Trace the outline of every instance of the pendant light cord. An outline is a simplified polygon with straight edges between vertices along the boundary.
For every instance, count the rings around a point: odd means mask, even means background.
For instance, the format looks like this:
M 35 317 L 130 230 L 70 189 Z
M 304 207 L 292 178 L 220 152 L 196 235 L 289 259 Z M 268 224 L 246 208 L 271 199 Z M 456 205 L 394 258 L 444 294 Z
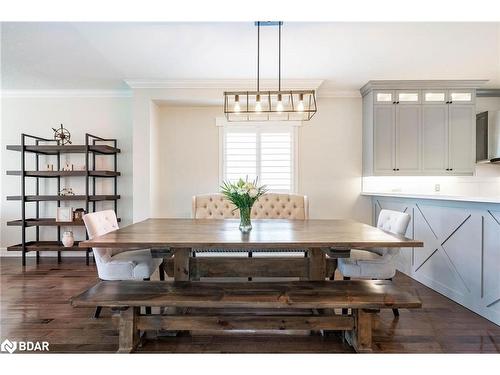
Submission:
M 278 91 L 281 91 L 281 30 L 282 24 L 280 21 L 279 26 L 279 34 L 278 47 L 279 51 L 278 62 L 279 67 L 278 72 Z
M 261 91 L 260 90 L 260 20 L 259 22 L 258 20 L 257 25 L 258 38 L 257 43 L 257 87 L 257 92 Z

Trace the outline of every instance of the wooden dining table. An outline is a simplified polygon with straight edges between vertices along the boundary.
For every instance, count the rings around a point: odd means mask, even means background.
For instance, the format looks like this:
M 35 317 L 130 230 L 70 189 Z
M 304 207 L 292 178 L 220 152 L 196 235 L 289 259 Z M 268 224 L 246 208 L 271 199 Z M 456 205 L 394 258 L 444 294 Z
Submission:
M 304 250 L 308 257 L 304 261 L 308 270 L 305 278 L 312 280 L 324 280 L 327 272 L 326 261 L 341 256 L 348 256 L 350 249 L 357 248 L 366 249 L 384 247 L 423 247 L 423 242 L 390 233 L 369 225 L 352 220 L 300 220 L 260 219 L 252 221 L 253 228 L 249 234 L 243 234 L 238 230 L 239 220 L 189 219 L 174 218 L 162 219 L 153 218 L 145 220 L 79 243 L 80 248 L 150 248 L 154 257 L 173 257 L 173 269 L 174 279 L 180 281 L 192 280 L 190 263 L 194 263 L 193 249 L 215 249 L 221 251 L 238 249 L 254 252 L 264 252 L 284 250 Z M 291 262 L 298 262 L 296 257 L 283 257 L 276 266 Z M 246 257 L 233 258 L 233 262 L 245 262 Z

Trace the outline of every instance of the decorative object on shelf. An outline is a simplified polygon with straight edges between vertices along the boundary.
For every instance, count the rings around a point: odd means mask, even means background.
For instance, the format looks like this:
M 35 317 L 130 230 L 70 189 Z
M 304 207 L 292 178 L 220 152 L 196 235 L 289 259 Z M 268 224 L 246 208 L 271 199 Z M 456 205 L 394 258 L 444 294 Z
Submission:
M 52 128 L 54 132 L 54 140 L 58 141 L 61 145 L 70 144 L 72 144 L 71 139 L 70 141 L 71 136 L 70 132 L 65 128 L 63 126 L 61 123 L 60 128 Z
M 251 221 L 251 212 L 253 205 L 262 195 L 266 193 L 267 189 L 265 185 L 258 187 L 258 178 L 252 182 L 249 182 L 240 178 L 238 182 L 234 183 L 227 181 L 225 181 L 221 187 L 221 193 L 240 210 L 240 223 L 239 228 L 241 232 L 245 234 L 250 232 L 252 228 Z
M 83 217 L 86 213 L 85 209 L 81 208 L 78 208 L 73 211 L 73 220 L 83 220 Z
M 75 194 L 72 189 L 73 188 L 63 188 L 63 189 L 59 191 L 58 195 L 63 196 L 71 196 L 75 195 Z
M 65 231 L 62 236 L 62 243 L 64 246 L 65 247 L 72 247 L 74 244 L 74 239 L 73 232 L 71 231 Z
M 56 222 L 72 222 L 73 220 L 73 215 L 72 208 L 70 207 L 57 207 L 56 210 L 56 219 L 55 217 Z
M 54 165 L 52 164 L 46 164 L 46 171 L 53 171 L 54 169 Z
M 74 165 L 67 162 L 66 162 L 63 168 L 62 167 L 62 171 L 73 171 L 74 169 Z
M 224 92 L 224 113 L 228 121 L 309 121 L 317 111 L 317 107 L 315 94 L 315 90 L 282 90 L 281 81 L 281 32 L 283 21 L 264 22 L 258 21 L 254 23 L 257 27 L 257 87 L 256 91 L 232 91 Z M 260 86 L 260 26 L 278 26 L 278 90 L 268 91 L 261 91 Z

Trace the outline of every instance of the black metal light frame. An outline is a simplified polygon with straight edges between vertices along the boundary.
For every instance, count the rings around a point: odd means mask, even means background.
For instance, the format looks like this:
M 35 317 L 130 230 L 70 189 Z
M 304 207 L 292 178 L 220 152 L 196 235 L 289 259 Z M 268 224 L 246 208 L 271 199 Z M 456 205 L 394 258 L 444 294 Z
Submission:
M 316 101 L 315 90 L 281 90 L 281 30 L 283 23 L 282 21 L 274 21 L 266 22 L 258 21 L 254 23 L 257 27 L 257 91 L 232 91 L 224 92 L 224 113 L 228 122 L 249 121 L 309 121 L 317 111 L 317 105 Z M 278 26 L 278 90 L 274 90 L 260 91 L 260 26 Z M 272 106 L 273 98 L 283 99 L 284 97 L 289 99 L 289 108 L 280 110 Z M 257 111 L 255 108 L 250 108 L 250 102 L 253 102 L 253 98 L 259 98 L 261 103 L 265 103 L 266 109 Z M 294 98 L 302 98 L 304 97 L 308 98 L 307 104 L 303 102 L 304 108 L 300 109 L 295 105 Z M 233 96 L 241 108 L 238 110 L 231 109 L 230 100 Z

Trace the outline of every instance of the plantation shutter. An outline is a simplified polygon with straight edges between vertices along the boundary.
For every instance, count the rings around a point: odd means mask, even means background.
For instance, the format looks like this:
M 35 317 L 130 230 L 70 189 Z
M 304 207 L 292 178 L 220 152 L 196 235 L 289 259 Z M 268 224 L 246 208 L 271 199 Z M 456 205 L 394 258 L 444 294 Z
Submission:
M 237 181 L 241 178 L 247 178 L 253 181 L 257 175 L 257 134 L 254 132 L 245 132 L 227 131 L 225 139 L 225 175 L 224 179 L 233 182 Z
M 270 191 L 279 192 L 294 192 L 294 167 L 295 163 L 294 146 L 294 131 L 292 127 L 280 126 L 277 130 L 267 125 L 257 126 L 235 127 L 228 126 L 224 128 L 222 171 L 223 179 L 234 182 L 241 178 L 253 181 L 258 175 L 260 184 L 266 185 Z
M 268 186 L 272 191 L 292 192 L 292 137 L 290 132 L 262 132 L 260 135 L 260 175 L 261 183 Z

